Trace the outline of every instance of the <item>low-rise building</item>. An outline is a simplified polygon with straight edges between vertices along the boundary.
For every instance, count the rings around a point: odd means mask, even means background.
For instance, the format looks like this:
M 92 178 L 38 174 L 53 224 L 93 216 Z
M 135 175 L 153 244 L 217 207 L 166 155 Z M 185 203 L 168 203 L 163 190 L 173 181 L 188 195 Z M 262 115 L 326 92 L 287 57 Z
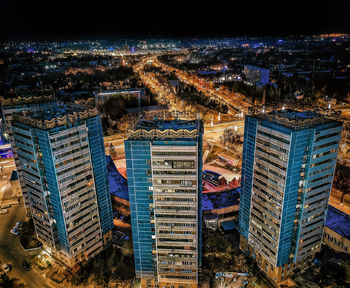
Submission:
M 168 109 L 169 108 L 165 105 L 155 105 L 151 106 L 137 107 L 132 108 L 128 108 L 127 111 L 128 112 L 124 117 L 132 127 L 137 124 L 141 117 L 144 119 L 153 120 L 154 118 L 165 119 L 167 115 Z
M 347 213 L 341 211 L 330 205 L 329 204 L 326 222 L 322 242 L 330 247 L 336 251 L 341 252 L 350 253 L 350 215 L 346 214 Z
M 109 178 L 110 193 L 112 201 L 112 208 L 114 213 L 116 212 L 120 215 L 130 216 L 130 211 L 129 198 L 127 180 L 120 174 L 115 165 L 110 155 L 106 156 L 106 160 Z
M 220 192 L 206 193 L 202 193 L 202 209 L 204 217 L 205 224 L 207 228 L 212 229 L 216 229 L 223 225 L 222 223 L 230 221 L 237 221 L 238 217 L 239 206 L 240 194 L 240 188 L 235 188 L 237 189 L 225 190 Z
M 131 99 L 138 99 L 139 103 L 141 103 L 141 99 L 147 100 L 146 94 L 144 88 L 130 88 L 130 89 L 110 90 L 101 91 L 97 92 L 94 94 L 95 98 L 95 101 L 96 105 L 100 105 L 105 103 L 110 98 L 119 95 L 123 95 L 123 97 Z

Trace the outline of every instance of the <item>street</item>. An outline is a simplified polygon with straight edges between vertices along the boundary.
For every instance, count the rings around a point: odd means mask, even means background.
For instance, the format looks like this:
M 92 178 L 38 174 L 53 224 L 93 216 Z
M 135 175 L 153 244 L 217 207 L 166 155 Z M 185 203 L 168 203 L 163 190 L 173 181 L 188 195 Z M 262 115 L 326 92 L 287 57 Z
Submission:
M 14 235 L 9 232 L 15 225 L 17 221 L 24 221 L 25 217 L 25 211 L 22 203 L 17 205 L 13 205 L 6 210 L 10 211 L 6 214 L 0 215 L 0 257 L 1 265 L 5 263 L 12 265 L 11 270 L 8 274 L 10 278 L 15 278 L 21 280 L 17 283 L 25 283 L 26 287 L 37 288 L 41 287 L 45 288 L 50 286 L 46 284 L 46 279 L 42 278 L 39 274 L 32 269 L 30 271 L 26 271 L 22 266 L 22 262 L 25 258 L 25 260 L 30 263 L 33 256 L 26 255 L 26 253 L 21 247 L 19 243 L 19 236 Z

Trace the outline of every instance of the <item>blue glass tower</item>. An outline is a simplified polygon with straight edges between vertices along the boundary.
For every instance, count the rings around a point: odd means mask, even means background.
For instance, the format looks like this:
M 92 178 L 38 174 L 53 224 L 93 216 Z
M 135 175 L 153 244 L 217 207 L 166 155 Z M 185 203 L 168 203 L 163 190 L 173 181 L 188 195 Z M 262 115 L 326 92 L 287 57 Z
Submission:
M 239 225 L 241 236 L 240 246 L 242 250 L 247 252 L 255 258 L 260 268 L 274 281 L 278 282 L 287 277 L 295 267 L 301 267 L 310 261 L 320 249 L 322 236 L 326 217 L 329 198 L 343 124 L 330 116 L 309 111 L 301 112 L 290 110 L 284 110 L 267 113 L 255 110 L 245 120 L 245 125 L 242 167 L 242 190 L 240 202 Z
M 27 111 L 13 115 L 12 128 L 13 135 L 25 185 L 27 189 L 28 205 L 30 209 L 38 238 L 50 251 L 71 267 L 79 261 L 92 257 L 101 251 L 105 242 L 111 238 L 112 222 L 112 212 L 108 178 L 100 117 L 95 110 L 91 110 L 75 106 L 59 105 L 49 105 L 45 110 Z
M 196 287 L 198 283 L 198 269 L 201 264 L 201 197 L 202 145 L 203 123 L 199 120 L 166 120 L 160 120 L 148 121 L 144 120 L 139 122 L 135 130 L 129 131 L 129 136 L 125 143 L 125 147 L 128 181 L 136 277 L 141 279 L 141 287 L 151 287 L 169 285 L 176 287 Z

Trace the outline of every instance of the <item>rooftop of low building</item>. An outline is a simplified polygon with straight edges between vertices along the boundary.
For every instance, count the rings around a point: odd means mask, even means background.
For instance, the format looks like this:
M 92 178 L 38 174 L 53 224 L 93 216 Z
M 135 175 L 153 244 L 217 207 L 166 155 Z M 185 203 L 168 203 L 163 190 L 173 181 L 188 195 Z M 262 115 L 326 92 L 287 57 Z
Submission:
M 350 215 L 343 212 L 330 205 L 328 207 L 328 211 L 325 225 L 330 229 L 334 231 L 338 234 L 344 237 L 349 240 L 350 240 Z
M 110 194 L 125 200 L 129 200 L 129 198 L 127 180 L 120 174 L 115 165 L 112 158 L 108 155 L 107 154 L 106 158 L 109 180 Z
M 221 192 L 205 193 L 202 194 L 202 210 L 207 210 L 220 209 L 236 205 L 239 205 L 240 193 L 241 189 L 239 188 L 234 188 L 236 189 L 226 190 Z

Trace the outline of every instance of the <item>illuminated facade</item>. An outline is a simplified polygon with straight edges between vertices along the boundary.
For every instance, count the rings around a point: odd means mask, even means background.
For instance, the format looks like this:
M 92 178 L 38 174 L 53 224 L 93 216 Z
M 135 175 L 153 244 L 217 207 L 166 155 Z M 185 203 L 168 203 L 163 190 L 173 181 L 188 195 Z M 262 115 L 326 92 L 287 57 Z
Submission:
M 5 99 L 1 97 L 0 98 L 2 113 L 4 120 L 4 124 L 11 146 L 13 155 L 18 173 L 21 185 L 21 189 L 24 202 L 26 208 L 28 208 L 27 190 L 24 182 L 22 176 L 22 169 L 19 161 L 16 147 L 15 143 L 12 129 L 12 125 L 13 115 L 18 112 L 25 111 L 36 111 L 39 109 L 46 109 L 54 104 L 54 97 L 51 91 L 47 91 L 47 93 L 43 95 L 32 96 L 28 96 L 13 98 Z
M 96 110 L 88 110 L 77 106 L 53 105 L 45 109 L 30 112 L 26 111 L 13 115 L 12 128 L 19 163 L 22 168 L 22 179 L 27 189 L 27 203 L 31 212 L 38 240 L 54 255 L 70 267 L 97 254 L 103 249 L 103 245 L 112 237 L 111 231 L 113 226 L 111 201 L 109 193 L 108 177 L 100 117 Z
M 246 252 L 254 258 L 261 270 L 277 283 L 289 276 L 294 267 L 302 267 L 308 263 L 321 248 L 321 243 L 338 150 L 343 124 L 324 115 L 309 111 L 303 112 L 284 110 L 247 116 L 245 120 L 245 127 L 242 170 L 242 189 L 239 216 L 239 227 L 241 235 L 240 245 L 242 250 Z
M 151 121 L 141 120 L 135 130 L 129 131 L 129 136 L 125 143 L 128 183 L 136 276 L 141 279 L 141 287 L 198 287 L 198 270 L 201 265 L 201 236 L 202 146 L 203 123 L 199 120 L 163 120 Z

